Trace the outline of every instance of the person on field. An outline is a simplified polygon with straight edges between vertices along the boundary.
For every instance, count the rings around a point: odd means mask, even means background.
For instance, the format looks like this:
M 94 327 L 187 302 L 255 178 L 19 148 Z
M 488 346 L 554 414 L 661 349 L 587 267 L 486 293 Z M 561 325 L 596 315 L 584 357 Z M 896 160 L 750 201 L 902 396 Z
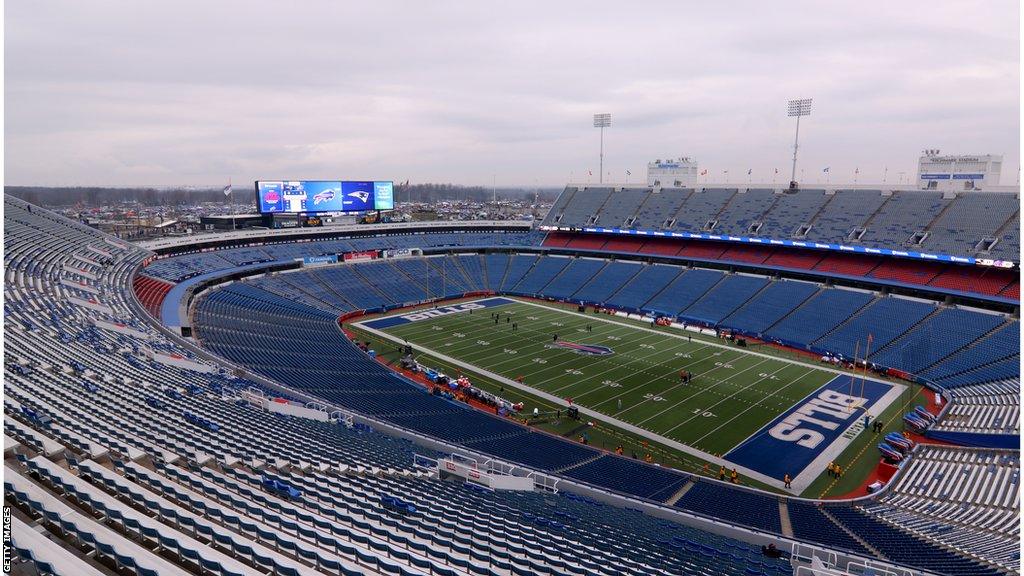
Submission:
M 785 488 L 790 489 L 791 487 L 791 478 L 790 476 L 787 472 L 784 476 L 784 484 Z
M 734 468 L 731 473 L 730 478 L 730 482 L 734 484 L 738 484 L 739 482 L 739 476 L 737 470 Z
M 726 478 L 726 470 L 723 464 L 722 466 L 720 466 L 719 476 L 719 480 L 724 481 Z

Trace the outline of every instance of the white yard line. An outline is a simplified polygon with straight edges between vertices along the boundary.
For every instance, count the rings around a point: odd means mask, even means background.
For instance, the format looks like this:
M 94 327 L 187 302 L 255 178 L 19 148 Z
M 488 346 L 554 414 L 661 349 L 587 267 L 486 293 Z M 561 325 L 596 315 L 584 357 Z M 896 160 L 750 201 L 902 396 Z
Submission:
M 620 428 L 648 438 L 714 464 L 735 467 L 739 473 L 780 489 L 785 489 L 781 480 L 763 474 L 630 423 L 588 408 L 577 406 L 581 413 L 612 424 Z M 797 495 L 807 488 L 820 474 L 826 463 L 835 459 L 852 443 L 852 439 L 846 439 L 843 435 L 858 424 L 854 422 L 792 481 L 793 488 L 786 491 Z M 642 325 L 615 320 L 607 315 L 579 313 L 574 310 L 557 308 L 513 297 L 504 297 L 517 303 L 533 306 L 544 310 L 576 315 L 604 323 L 693 342 L 687 335 L 652 329 Z M 508 386 L 519 389 L 560 405 L 564 399 L 443 354 L 421 347 L 424 352 L 471 371 L 483 374 Z M 862 375 L 836 369 L 829 366 L 800 361 L 714 342 L 701 338 L 695 342 L 702 345 L 777 361 L 814 370 L 840 375 L 862 377 Z M 889 407 L 907 387 L 899 383 L 866 378 L 892 387 L 872 408 L 872 412 L 879 414 Z M 356 322 L 355 325 L 384 339 L 401 344 L 403 339 L 369 327 L 362 322 Z M 729 450 L 734 450 L 764 430 L 770 422 Z M 809 394 L 805 399 L 816 393 L 817 389 Z M 400 315 L 410 312 L 391 314 Z
M 595 404 L 595 407 L 610 401 L 615 400 L 631 392 L 636 392 L 632 389 L 626 389 L 621 393 Z M 616 416 L 644 403 L 646 399 L 621 410 L 615 413 Z M 679 385 L 675 385 L 666 390 L 659 393 L 652 393 L 652 395 L 657 396 L 666 393 L 679 387 Z M 700 362 L 704 359 L 698 359 L 692 362 L 682 365 L 682 369 L 691 366 L 697 362 Z M 674 368 L 672 371 L 661 377 L 666 377 L 676 372 Z M 711 378 L 708 379 L 712 380 L 717 383 L 722 383 L 722 380 Z M 700 374 L 705 377 L 712 369 Z M 706 391 L 708 388 L 702 388 L 701 391 Z
M 835 460 L 853 441 L 856 437 L 848 439 L 845 435 L 853 428 L 860 425 L 863 420 L 862 415 L 858 415 L 854 422 L 844 430 L 842 434 L 824 450 L 821 454 L 805 467 L 803 471 L 792 479 L 792 493 L 798 494 L 807 488 L 821 473 L 825 468 L 827 463 Z M 892 388 L 872 406 L 871 413 L 877 415 L 883 412 L 901 396 L 906 387 L 901 384 L 891 383 Z M 877 437 L 881 439 L 881 435 Z
M 546 364 L 539 364 L 536 370 L 520 370 L 518 375 L 538 388 L 545 384 L 565 377 L 564 373 L 555 372 L 555 375 L 540 381 L 533 381 L 532 376 L 550 371 L 567 365 L 578 364 L 581 358 L 579 354 L 571 351 L 553 351 L 547 350 L 547 354 L 552 356 Z M 632 374 L 640 374 L 651 368 L 662 365 L 675 359 L 671 358 L 663 362 L 648 362 L 649 358 L 679 350 L 685 350 L 690 343 L 683 342 L 680 346 L 674 345 L 669 349 L 642 355 L 618 353 L 615 357 L 628 359 L 624 364 L 613 364 L 613 357 L 599 357 L 591 358 L 591 364 L 611 363 L 611 368 L 594 375 L 586 375 L 587 378 L 595 378 L 634 363 L 649 363 L 647 367 L 635 370 Z M 487 330 L 493 327 L 492 323 L 484 322 L 488 328 L 464 328 L 461 324 L 470 325 L 460 321 L 460 325 L 451 329 L 460 333 L 465 333 L 467 341 L 493 334 Z M 495 362 L 486 362 L 491 370 L 500 370 L 501 366 L 514 362 L 522 363 L 526 355 L 516 354 Z M 598 339 L 613 337 L 619 334 L 626 335 L 633 331 L 629 326 L 616 326 L 608 333 L 590 333 Z M 496 352 L 482 356 L 466 357 L 467 361 L 472 363 L 483 362 L 506 356 L 504 351 Z M 443 346 L 443 350 L 457 356 L 462 352 L 478 346 L 475 341 L 467 345 Z M 506 342 L 514 342 L 514 338 L 506 340 L 505 335 L 497 338 L 491 337 L 487 339 L 491 346 L 504 348 Z M 631 341 L 642 342 L 649 338 L 661 338 L 663 334 L 649 333 Z M 555 393 L 579 384 L 579 381 L 573 381 L 550 390 Z M 548 335 L 543 331 L 526 329 L 518 331 L 529 334 Z M 544 352 L 548 344 L 544 344 L 537 353 Z M 593 389 L 579 395 L 581 396 L 599 389 Z M 707 348 L 707 345 L 698 347 L 698 350 Z M 556 309 L 548 313 L 559 313 Z
M 556 364 L 547 364 L 535 371 L 524 372 L 522 376 L 527 377 L 578 361 L 580 357 L 577 353 L 570 351 L 554 351 L 549 354 L 553 354 L 552 361 L 564 359 Z M 467 341 L 473 338 L 477 338 L 476 333 L 482 337 L 494 334 L 486 329 L 474 327 L 470 329 L 457 328 L 458 333 L 464 333 L 468 336 Z M 445 350 L 455 354 L 480 345 L 473 341 L 465 345 L 445 346 Z M 502 335 L 496 338 L 492 336 L 487 340 L 491 345 L 504 347 L 506 342 L 514 342 L 515 338 L 508 338 Z M 524 356 L 516 356 L 495 362 L 490 365 L 492 369 L 507 363 L 519 361 Z M 502 351 L 476 358 L 472 361 L 483 361 L 502 356 L 506 353 Z M 549 334 L 544 331 L 524 329 L 516 332 L 524 332 L 530 334 Z M 598 362 L 604 362 L 604 358 L 594 358 Z M 558 377 L 553 377 L 542 382 L 546 382 Z M 492 324 L 487 323 L 488 327 L 493 328 Z M 633 356 L 620 355 L 629 358 Z M 622 331 L 623 335 L 629 331 Z M 615 333 L 604 336 L 614 335 Z
M 757 385 L 773 376 L 777 373 L 785 369 L 785 367 L 781 367 L 767 376 L 759 379 L 737 390 L 732 394 L 706 407 L 705 410 L 709 411 L 719 405 L 741 393 Z M 674 426 L 665 432 L 667 434 L 671 432 L 696 418 L 696 415 L 691 415 L 690 417 Z M 759 363 L 747 369 L 747 370 L 755 368 L 765 361 Z M 746 369 L 737 373 L 736 375 L 746 371 Z
M 713 429 L 703 436 L 694 441 L 695 444 L 714 433 L 743 415 L 744 414 L 754 408 L 761 405 L 759 401 L 750 405 L 749 407 L 738 413 Z M 780 392 L 795 384 L 807 376 L 813 374 L 814 370 L 807 370 L 803 375 L 793 380 L 785 386 L 773 392 L 764 398 L 771 398 Z M 773 421 L 777 417 L 777 414 L 771 417 Z M 792 402 L 795 406 L 796 401 Z
M 549 310 L 559 310 L 567 314 L 573 314 L 595 319 L 596 321 L 630 327 L 638 330 L 661 334 L 674 338 L 685 339 L 686 335 L 672 332 L 655 330 L 640 324 L 632 324 L 608 318 L 609 315 L 601 314 L 588 315 L 571 310 L 563 310 L 537 303 L 509 297 L 521 303 Z M 811 363 L 767 354 L 747 349 L 742 349 L 743 354 L 763 357 L 826 372 L 843 375 L 849 375 L 853 372 L 840 370 L 824 365 Z M 698 342 L 705 343 L 711 346 L 734 351 L 741 350 L 737 347 L 715 342 L 710 342 L 704 339 L 699 339 Z M 869 377 L 869 379 L 887 384 L 894 384 L 891 382 L 878 380 Z M 858 374 L 858 378 L 862 375 Z
M 738 473 L 768 485 L 781 489 L 785 486 L 780 480 L 741 466 L 672 439 L 661 436 L 632 424 L 610 417 L 591 409 L 577 405 L 581 414 L 606 422 L 637 435 L 649 438 L 664 445 L 719 466 L 726 466 L 730 468 L 736 468 Z M 500 382 L 509 387 L 515 388 L 542 398 L 557 405 L 564 403 L 563 399 L 494 373 L 435 351 L 419 346 L 420 350 L 427 354 L 441 359 L 453 365 L 462 367 L 468 371 L 479 373 L 489 378 Z M 386 340 L 401 344 L 403 339 L 361 324 L 360 328 Z
M 682 357 L 677 357 L 673 356 L 661 362 L 655 363 L 641 371 L 635 372 L 625 378 L 633 377 L 638 374 L 644 374 L 649 370 L 668 363 L 677 361 Z M 581 393 L 575 397 L 581 398 L 594 391 L 601 388 L 595 388 L 593 390 Z M 620 394 L 594 405 L 596 407 L 610 400 L 617 399 L 621 394 Z M 674 367 L 672 371 L 658 377 L 659 379 L 669 376 L 678 370 Z M 659 351 L 651 355 L 654 356 L 664 353 L 672 352 L 676 348 L 672 348 L 666 351 Z M 697 362 L 702 361 L 699 359 L 683 365 L 679 369 L 688 367 Z M 612 369 L 597 374 L 592 377 L 597 378 L 604 374 L 615 371 Z M 634 389 L 624 390 L 623 394 L 636 390 Z M 696 352 L 705 348 L 705 346 L 693 351 Z M 562 388 L 553 391 L 558 392 Z
M 642 424 L 661 415 L 690 400 L 705 390 L 702 388 L 694 390 L 694 393 L 658 412 L 638 422 L 638 424 Z M 749 370 L 754 369 L 768 360 L 761 360 L 761 361 L 744 369 L 732 374 L 723 380 L 720 380 L 719 383 L 723 383 Z M 685 385 L 682 381 L 680 383 L 658 394 L 660 396 Z M 723 366 L 717 366 L 701 374 L 706 374 L 718 369 L 722 369 L 727 362 L 722 362 Z M 678 425 L 665 432 L 666 434 L 678 427 Z M 636 404 L 639 405 L 644 402 Z

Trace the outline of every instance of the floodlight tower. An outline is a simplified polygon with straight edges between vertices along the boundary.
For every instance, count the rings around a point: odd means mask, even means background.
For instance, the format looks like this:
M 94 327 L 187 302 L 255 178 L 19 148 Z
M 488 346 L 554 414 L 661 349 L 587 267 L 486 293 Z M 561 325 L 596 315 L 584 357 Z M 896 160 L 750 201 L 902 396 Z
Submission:
M 611 113 L 603 113 L 601 114 L 594 114 L 593 120 L 594 122 L 594 127 L 600 128 L 600 160 L 599 183 L 603 183 L 603 130 L 611 125 Z
M 794 143 L 794 152 L 791 176 L 791 182 L 795 182 L 795 173 L 796 169 L 798 145 L 800 116 L 809 116 L 811 112 L 812 99 L 798 99 L 788 101 L 788 117 L 797 117 L 796 130 L 796 135 Z

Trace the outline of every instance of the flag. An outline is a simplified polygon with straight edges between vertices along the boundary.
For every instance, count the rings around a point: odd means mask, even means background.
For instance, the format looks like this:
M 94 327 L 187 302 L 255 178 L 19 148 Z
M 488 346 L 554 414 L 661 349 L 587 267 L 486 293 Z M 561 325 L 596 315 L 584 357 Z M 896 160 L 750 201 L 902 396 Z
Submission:
M 593 175 L 592 170 L 588 170 L 588 174 L 591 176 Z
M 223 188 L 223 192 L 225 196 L 229 196 L 232 192 L 232 186 L 230 183 Z
M 707 169 L 703 169 L 705 170 L 701 171 L 700 175 L 702 175 L 702 176 L 707 174 Z
M 627 176 L 631 175 L 631 173 L 627 168 L 626 173 Z
M 751 175 L 752 173 L 752 168 L 750 169 L 748 169 L 748 175 Z
M 855 170 L 855 174 L 859 174 L 859 167 L 856 167 Z
M 727 170 L 723 170 L 723 174 L 728 174 L 728 170 L 726 169 Z
M 823 170 L 824 173 L 828 173 L 830 171 L 830 167 L 825 167 Z
M 778 170 L 776 167 L 774 170 L 775 175 L 776 174 L 778 174 Z

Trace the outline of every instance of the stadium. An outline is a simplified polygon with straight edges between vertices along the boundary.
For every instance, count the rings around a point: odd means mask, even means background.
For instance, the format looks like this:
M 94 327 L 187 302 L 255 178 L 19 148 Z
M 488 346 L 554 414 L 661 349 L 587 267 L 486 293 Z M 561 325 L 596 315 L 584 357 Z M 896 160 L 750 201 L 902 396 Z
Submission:
M 906 189 L 681 187 L 569 184 L 542 221 L 407 222 L 225 232 L 127 242 L 6 194 L 4 204 L 5 286 L 5 499 L 13 509 L 13 549 L 42 574 L 508 574 L 973 575 L 1019 574 L 1019 195 L 1005 192 L 950 192 Z M 275 183 L 256 183 L 261 211 L 286 210 Z M 345 182 L 328 193 L 309 185 L 316 204 L 348 198 Z M 365 203 L 390 188 L 377 181 L 352 200 Z
M 4 4 L 2 209 L 4 274 L 3 575 L 49 576 L 1021 576 L 1021 529 L 1020 1 L 647 2 L 137 1 L 37 0 Z

